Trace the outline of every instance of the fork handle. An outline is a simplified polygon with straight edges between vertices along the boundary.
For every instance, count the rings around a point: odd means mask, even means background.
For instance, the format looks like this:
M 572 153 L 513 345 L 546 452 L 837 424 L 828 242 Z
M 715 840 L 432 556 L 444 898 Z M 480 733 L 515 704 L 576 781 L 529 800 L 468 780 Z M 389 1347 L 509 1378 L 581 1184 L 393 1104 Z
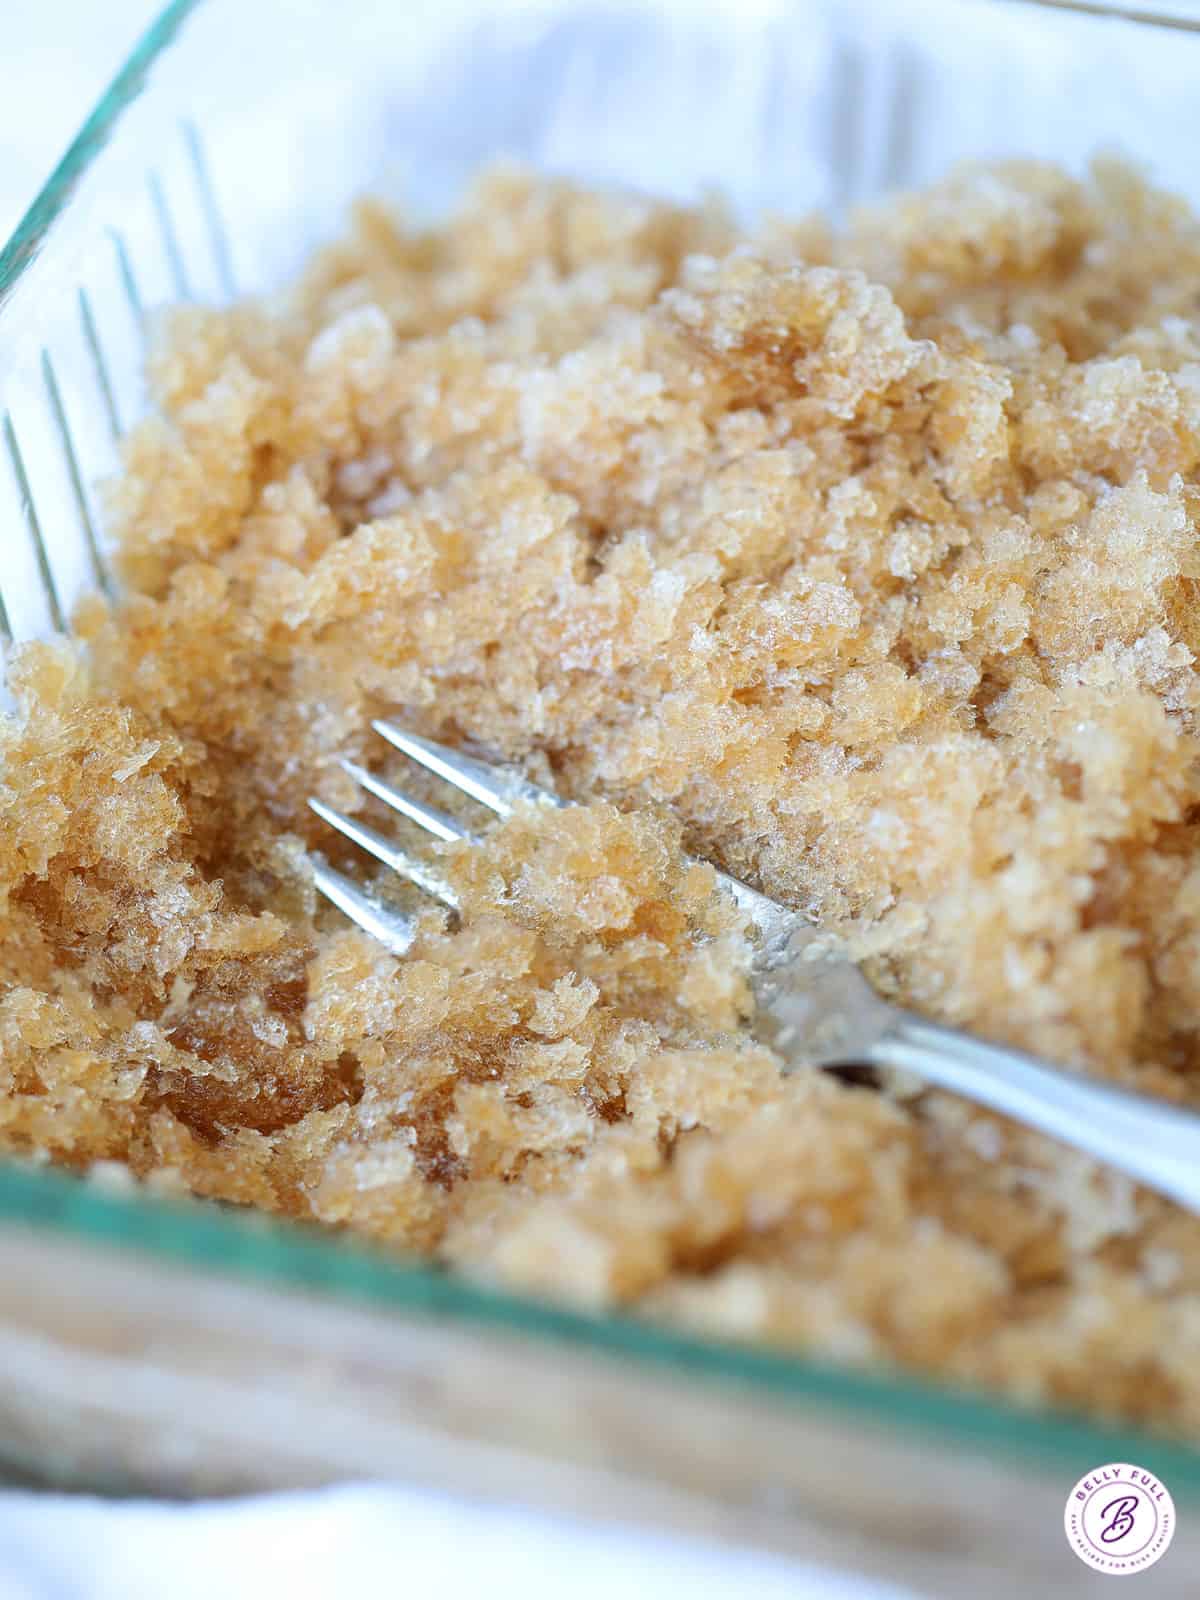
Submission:
M 870 1049 L 870 1059 L 877 1065 L 909 1070 L 926 1081 L 994 1109 L 1080 1149 L 1186 1207 L 1200 1212 L 1200 1114 L 1045 1065 L 1023 1052 L 987 1042 L 907 1013 L 900 1013 Z

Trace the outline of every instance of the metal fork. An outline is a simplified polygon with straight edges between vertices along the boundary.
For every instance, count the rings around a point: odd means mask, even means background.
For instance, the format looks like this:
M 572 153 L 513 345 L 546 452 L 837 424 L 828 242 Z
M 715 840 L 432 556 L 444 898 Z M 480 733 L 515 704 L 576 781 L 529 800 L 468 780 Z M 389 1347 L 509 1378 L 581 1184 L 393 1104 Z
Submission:
M 784 1057 L 785 1070 L 869 1065 L 903 1070 L 1065 1142 L 1187 1207 L 1200 1211 L 1200 1115 L 1043 1063 L 1029 1055 L 932 1022 L 880 999 L 861 972 L 812 923 L 731 876 L 719 871 L 716 877 L 758 930 L 750 977 L 756 1002 L 755 1034 Z M 522 802 L 558 807 L 566 802 L 520 775 L 413 734 L 388 721 L 374 721 L 375 731 L 410 759 L 503 818 Z M 414 920 L 386 904 L 319 858 L 314 858 L 315 887 L 354 922 L 397 955 L 406 952 L 414 936 Z M 308 802 L 318 816 L 402 877 L 450 908 L 458 909 L 454 888 L 434 864 L 412 855 L 376 829 L 313 798 Z M 474 839 L 460 821 L 402 792 L 352 760 L 340 765 L 364 790 L 441 841 Z

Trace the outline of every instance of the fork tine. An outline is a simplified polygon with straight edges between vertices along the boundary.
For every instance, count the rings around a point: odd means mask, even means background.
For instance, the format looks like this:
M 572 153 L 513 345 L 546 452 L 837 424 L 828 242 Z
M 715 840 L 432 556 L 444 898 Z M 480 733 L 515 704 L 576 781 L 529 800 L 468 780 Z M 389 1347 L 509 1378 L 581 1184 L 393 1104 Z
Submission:
M 553 793 L 538 786 L 518 774 L 465 755 L 449 747 L 410 733 L 390 721 L 376 720 L 371 724 L 374 730 L 405 755 L 503 817 L 509 816 L 517 803 L 523 801 L 560 806 L 564 803 Z
M 518 774 L 465 755 L 452 748 L 411 733 L 391 722 L 378 718 L 371 723 L 374 730 L 405 755 L 505 818 L 521 800 L 561 807 L 566 803 L 552 792 L 538 786 Z M 715 869 L 717 881 L 766 936 L 789 919 L 791 914 L 757 890 L 719 869 Z M 377 787 L 371 791 L 385 798 Z
M 318 855 L 313 855 L 312 862 L 314 883 L 319 892 L 365 932 L 383 944 L 391 954 L 398 956 L 405 954 L 412 944 L 415 932 L 415 920 L 384 905 L 370 895 L 351 879 L 332 868 Z
M 309 805 L 315 814 L 399 875 L 406 878 L 428 894 L 454 909 L 458 909 L 458 897 L 447 879 L 432 866 L 411 855 L 393 841 L 361 821 L 338 811 L 315 798 L 310 798 Z
M 343 758 L 340 763 L 343 769 L 365 789 L 384 803 L 444 842 L 472 841 L 471 832 L 455 819 L 410 797 L 351 760 Z

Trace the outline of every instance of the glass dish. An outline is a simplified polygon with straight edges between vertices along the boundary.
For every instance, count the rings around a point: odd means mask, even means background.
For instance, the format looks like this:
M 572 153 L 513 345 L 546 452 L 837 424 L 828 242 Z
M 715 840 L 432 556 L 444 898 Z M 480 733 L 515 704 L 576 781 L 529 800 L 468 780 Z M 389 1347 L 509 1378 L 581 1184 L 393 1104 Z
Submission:
M 161 301 L 261 289 L 287 276 L 364 188 L 400 189 L 419 211 L 439 208 L 484 159 L 508 153 L 581 177 L 688 195 L 714 183 L 746 208 L 840 208 L 899 183 L 922 182 L 962 157 L 1025 152 L 1078 165 L 1097 147 L 1119 148 L 1195 199 L 1200 39 L 1189 24 L 995 0 L 737 5 L 736 0 L 623 7 L 536 3 L 492 9 L 473 0 L 410 9 L 320 0 L 173 0 L 146 34 L 0 255 L 0 629 L 20 639 L 59 626 L 83 591 L 107 580 L 94 482 L 114 468 L 118 438 L 143 407 L 140 367 L 145 310 Z M 1163 1476 L 1184 1510 L 1174 1552 L 1155 1575 L 1156 1594 L 1184 1594 L 1200 1561 L 1200 1454 L 1170 1443 L 897 1377 L 704 1341 L 624 1317 L 595 1317 L 477 1288 L 334 1238 L 215 1206 L 170 1204 L 12 1163 L 0 1169 L 0 1458 L 28 1473 L 98 1487 L 188 1493 L 386 1473 L 750 1539 L 910 1582 L 931 1593 L 1009 1594 L 1020 1580 L 1067 1596 L 1092 1579 L 1071 1559 L 1058 1529 L 1068 1486 L 1097 1463 L 1131 1458 Z

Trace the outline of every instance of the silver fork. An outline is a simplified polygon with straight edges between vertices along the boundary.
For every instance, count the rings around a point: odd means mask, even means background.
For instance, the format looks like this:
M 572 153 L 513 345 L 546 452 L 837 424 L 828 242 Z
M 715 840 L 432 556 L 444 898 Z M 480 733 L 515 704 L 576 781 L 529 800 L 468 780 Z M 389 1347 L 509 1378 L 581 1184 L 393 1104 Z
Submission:
M 835 1068 L 862 1064 L 903 1070 L 1065 1142 L 1187 1207 L 1200 1211 L 1200 1115 L 1049 1065 L 1023 1053 L 926 1020 L 879 998 L 859 969 L 807 920 L 731 876 L 718 871 L 717 880 L 746 913 L 759 932 L 750 976 L 756 1002 L 755 1033 L 783 1057 L 787 1071 L 808 1067 Z M 375 721 L 373 729 L 407 757 L 503 818 L 522 802 L 555 807 L 565 803 L 520 775 L 415 735 L 387 721 Z M 407 950 L 414 936 L 413 919 L 390 907 L 318 857 L 314 860 L 315 887 L 358 925 L 397 955 Z M 313 798 L 308 803 L 322 819 L 402 877 L 448 907 L 458 909 L 454 888 L 436 866 L 411 854 L 372 827 Z M 474 839 L 460 821 L 405 794 L 355 762 L 343 760 L 341 766 L 363 789 L 441 841 Z

